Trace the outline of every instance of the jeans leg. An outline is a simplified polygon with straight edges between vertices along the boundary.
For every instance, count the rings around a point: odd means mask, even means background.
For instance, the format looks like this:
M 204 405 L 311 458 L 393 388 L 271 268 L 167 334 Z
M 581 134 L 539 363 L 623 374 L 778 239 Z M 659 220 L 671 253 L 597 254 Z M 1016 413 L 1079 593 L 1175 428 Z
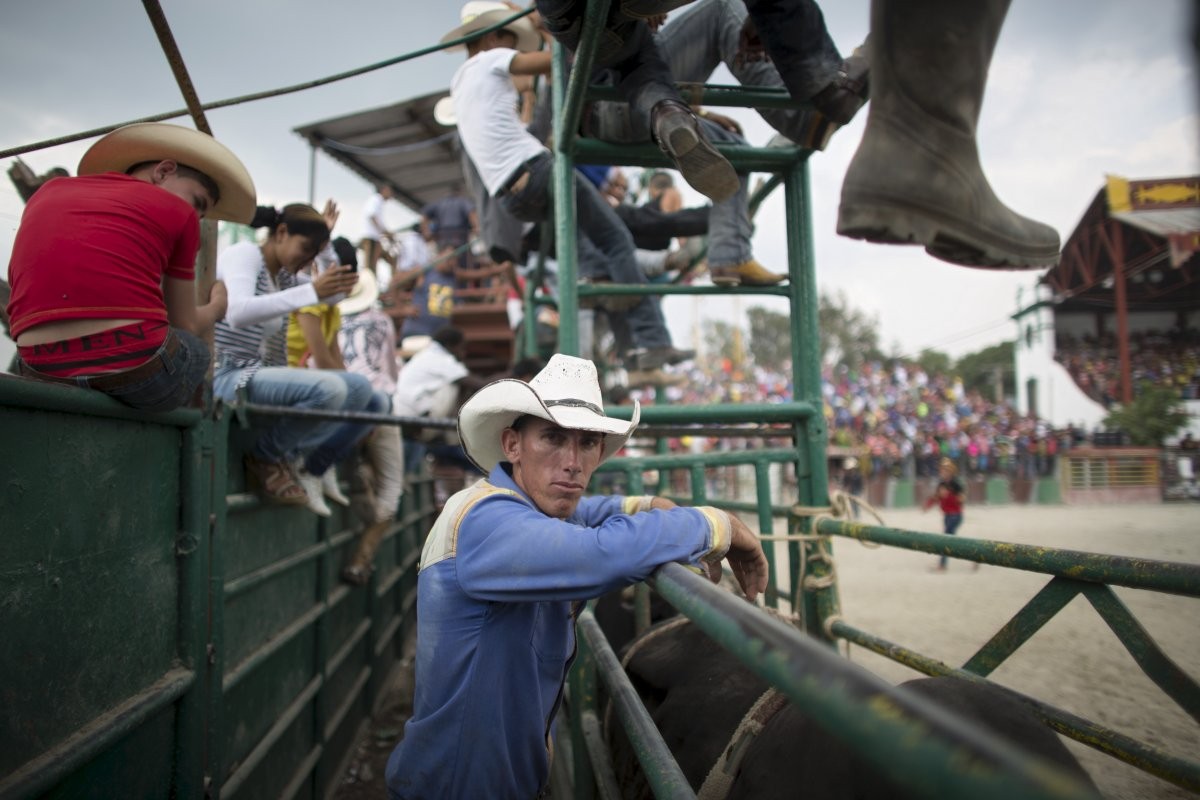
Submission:
M 948 535 L 955 535 L 962 521 L 962 514 L 947 514 L 944 518 L 944 532 Z M 945 569 L 948 564 L 948 556 L 942 556 L 939 561 L 940 568 Z
M 586 236 L 605 259 L 608 273 L 615 283 L 646 284 L 647 280 L 637 266 L 632 236 L 609 205 L 589 182 L 576 175 L 575 180 L 577 223 L 580 236 Z M 669 346 L 671 342 L 658 303 L 648 295 L 624 314 L 636 346 L 648 348 Z
M 373 430 L 374 424 L 345 422 L 336 424 L 335 428 L 319 440 L 309 439 L 300 443 L 298 449 L 302 452 L 314 447 L 305 460 L 305 468 L 312 475 L 321 477 L 327 469 L 347 456 L 359 441 Z M 368 379 L 356 373 L 330 371 L 341 379 L 347 386 L 346 400 L 340 410 L 379 413 L 388 410 L 388 398 L 383 393 L 373 391 Z
M 841 58 L 826 29 L 822 13 L 814 0 L 746 0 L 745 4 L 769 53 L 774 64 L 793 98 L 799 100 L 807 100 L 831 82 L 840 66 Z
M 342 409 L 346 402 L 348 387 L 335 371 L 278 367 L 262 368 L 253 375 L 245 388 L 248 400 L 252 403 L 334 411 Z M 333 433 L 341 423 L 298 418 L 282 417 L 270 422 L 255 443 L 253 455 L 262 461 L 277 462 L 291 457 L 306 443 L 317 443 Z
M 708 260 L 711 268 L 735 266 L 747 261 L 752 257 L 751 240 L 752 227 L 748 212 L 748 174 L 739 173 L 739 190 L 726 200 L 714 203 L 709 212 L 709 245 Z M 700 119 L 706 136 L 714 143 L 744 143 L 744 138 L 707 119 Z
M 773 62 L 765 61 L 740 63 L 736 58 L 739 34 L 747 16 L 746 5 L 740 0 L 699 0 L 672 17 L 656 38 L 661 53 L 676 80 L 688 82 L 707 82 L 718 64 L 723 62 L 741 85 L 765 88 L 784 88 L 784 82 Z M 773 129 L 794 140 L 800 140 L 806 134 L 813 111 L 806 109 L 757 109 L 758 113 Z M 829 64 L 834 73 L 842 61 L 830 39 L 827 47 L 822 45 L 823 51 L 832 48 L 835 58 Z M 828 37 L 818 11 L 819 34 Z M 812 24 L 811 16 L 805 16 L 804 24 Z M 825 83 L 833 77 L 831 71 Z

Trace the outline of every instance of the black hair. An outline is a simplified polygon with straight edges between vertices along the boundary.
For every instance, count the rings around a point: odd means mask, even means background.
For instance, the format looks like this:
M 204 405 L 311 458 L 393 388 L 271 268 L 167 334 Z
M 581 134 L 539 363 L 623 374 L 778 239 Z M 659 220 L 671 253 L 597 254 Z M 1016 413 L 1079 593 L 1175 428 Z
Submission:
M 431 339 L 447 349 L 455 347 L 462 343 L 464 339 L 463 333 L 456 328 L 449 326 L 445 326 L 432 334 Z
M 536 356 L 530 356 L 519 360 L 513 365 L 511 371 L 513 376 L 527 382 L 539 372 L 545 365 L 544 361 Z
M 176 173 L 179 177 L 191 179 L 200 184 L 208 193 L 212 197 L 214 205 L 220 201 L 221 193 L 216 181 L 206 174 L 199 170 L 176 161 Z M 125 171 L 125 175 L 131 175 L 138 171 L 147 167 L 153 167 L 165 160 L 175 161 L 172 159 L 160 159 L 141 162 L 131 166 Z M 65 169 L 62 174 L 66 174 Z
M 508 427 L 517 432 L 519 432 L 532 420 L 542 418 L 527 414 L 523 414 L 514 419 L 513 421 Z
M 351 266 L 357 269 L 358 265 L 357 249 L 344 237 L 338 237 L 333 240 L 332 245 L 337 257 L 339 266 Z
M 621 385 L 613 386 L 609 391 L 609 396 L 610 402 L 617 404 L 621 404 L 630 398 L 631 394 L 629 389 L 625 386 Z
M 330 232 L 323 215 L 310 205 L 297 203 L 287 205 L 281 210 L 268 206 L 258 206 L 250 227 L 266 227 L 273 230 L 281 224 L 285 225 L 288 233 L 292 235 L 300 235 L 312 239 L 319 249 L 329 241 Z

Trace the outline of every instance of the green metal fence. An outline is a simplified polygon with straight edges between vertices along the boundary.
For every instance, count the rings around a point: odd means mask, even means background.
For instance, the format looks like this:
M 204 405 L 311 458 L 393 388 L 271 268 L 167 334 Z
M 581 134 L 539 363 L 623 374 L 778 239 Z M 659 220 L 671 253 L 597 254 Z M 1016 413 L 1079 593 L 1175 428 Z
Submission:
M 239 448 L 245 436 L 224 409 L 206 417 L 196 410 L 146 416 L 91 392 L 5 377 L 0 379 L 0 521 L 0 627 L 6 639 L 0 661 L 0 797 L 325 797 L 340 779 L 338 772 L 363 722 L 388 685 L 414 617 L 416 560 L 433 515 L 432 486 L 417 481 L 381 547 L 374 577 L 366 587 L 345 586 L 337 578 L 357 534 L 346 509 L 323 521 L 305 510 L 268 505 L 243 491 Z

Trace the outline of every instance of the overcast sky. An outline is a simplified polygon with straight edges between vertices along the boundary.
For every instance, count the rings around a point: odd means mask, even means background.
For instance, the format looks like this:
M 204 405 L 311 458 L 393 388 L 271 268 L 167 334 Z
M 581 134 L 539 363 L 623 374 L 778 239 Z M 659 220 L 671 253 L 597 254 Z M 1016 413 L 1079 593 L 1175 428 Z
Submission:
M 1054 225 L 1065 241 L 1109 173 L 1135 179 L 1200 173 L 1200 130 L 1194 57 L 1188 43 L 1191 4 L 1181 0 L 1132 3 L 1121 0 L 1016 0 L 999 41 L 979 127 L 984 166 L 998 195 L 1018 211 Z M 183 107 L 183 102 L 141 4 L 128 0 L 11 0 L 0 26 L 0 149 Z M 162 0 L 164 9 L 202 101 L 210 101 L 309 80 L 386 59 L 428 45 L 456 24 L 458 3 L 367 0 L 339 3 L 304 0 Z M 834 230 L 842 177 L 861 135 L 865 111 L 810 162 L 819 286 L 846 292 L 852 304 L 879 316 L 883 342 L 910 354 L 930 346 L 958 356 L 1013 336 L 1017 289 L 1034 283 L 1037 273 L 994 273 L 951 266 L 930 258 L 919 249 L 865 244 L 837 236 Z M 209 113 L 214 133 L 243 159 L 255 180 L 261 201 L 279 204 L 308 199 L 309 148 L 292 130 L 296 126 L 445 89 L 462 56 L 438 53 L 319 89 Z M 337 198 L 344 210 L 339 232 L 355 238 L 361 231 L 361 208 L 370 190 L 365 182 L 328 158 L 317 158 L 316 196 Z M 841 0 L 824 5 L 829 32 L 845 53 L 862 40 L 867 30 L 868 0 Z M 776 198 L 760 211 L 754 245 L 758 260 L 781 271 L 785 264 L 782 198 Z M 5 271 L 22 204 L 8 180 L 0 181 L 0 273 Z M 60 164 L 73 171 L 89 141 L 31 153 L 23 158 L 38 172 Z M 664 304 L 678 344 L 688 344 L 698 303 L 673 297 Z M 738 111 L 752 143 L 763 144 L 772 132 L 752 111 Z M 735 308 L 731 300 L 704 299 L 702 312 L 729 319 Z M 389 213 L 397 226 L 409 218 L 397 205 Z M 722 68 L 713 82 L 733 83 Z

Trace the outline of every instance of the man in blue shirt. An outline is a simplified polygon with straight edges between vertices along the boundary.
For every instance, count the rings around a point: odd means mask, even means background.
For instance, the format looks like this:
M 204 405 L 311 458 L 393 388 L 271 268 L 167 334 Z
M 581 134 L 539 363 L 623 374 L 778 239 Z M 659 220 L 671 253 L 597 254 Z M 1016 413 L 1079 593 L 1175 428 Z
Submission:
M 554 719 L 561 700 L 564 679 L 575 654 L 574 610 L 585 600 L 646 578 L 661 564 L 674 561 L 703 566 L 714 581 L 720 578 L 720 561 L 727 560 L 748 599 L 765 590 L 769 566 L 757 538 L 739 519 L 712 507 L 684 508 L 658 497 L 582 496 L 597 465 L 622 447 L 640 418 L 636 403 L 630 422 L 606 417 L 595 366 L 589 361 L 559 354 L 529 383 L 509 378 L 488 384 L 462 406 L 458 429 L 467 454 L 488 477 L 451 497 L 430 533 L 422 553 L 418 583 L 418 627 L 414 707 L 402 741 L 388 761 L 387 780 L 390 798 L 533 798 L 546 788 Z

